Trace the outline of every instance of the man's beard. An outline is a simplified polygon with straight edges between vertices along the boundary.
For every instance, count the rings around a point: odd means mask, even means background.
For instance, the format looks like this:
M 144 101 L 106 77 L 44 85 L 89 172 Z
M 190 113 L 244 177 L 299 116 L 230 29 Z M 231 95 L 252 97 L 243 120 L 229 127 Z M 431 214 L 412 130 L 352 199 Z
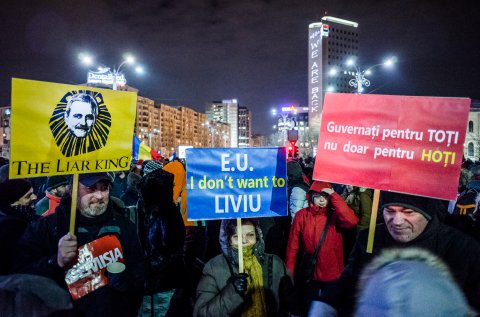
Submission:
M 90 218 L 103 214 L 106 211 L 107 207 L 107 203 L 103 202 L 103 203 L 98 202 L 94 205 L 96 206 L 89 205 L 91 204 L 84 206 L 86 205 L 81 206 L 81 210 L 80 208 L 82 215 L 83 215 Z

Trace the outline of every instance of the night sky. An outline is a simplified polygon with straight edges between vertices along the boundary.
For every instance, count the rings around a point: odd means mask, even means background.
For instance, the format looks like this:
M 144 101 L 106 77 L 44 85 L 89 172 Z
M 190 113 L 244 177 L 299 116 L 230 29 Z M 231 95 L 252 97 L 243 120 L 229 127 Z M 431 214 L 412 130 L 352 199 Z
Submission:
M 370 77 L 372 85 L 368 91 L 383 94 L 466 97 L 480 100 L 480 41 L 478 21 L 480 10 L 473 5 L 474 1 L 424 1 L 414 0 L 380 1 L 373 0 L 361 1 L 334 0 L 330 1 L 294 1 L 258 0 L 224 1 L 220 0 L 200 1 L 165 0 L 161 1 L 90 0 L 78 1 L 4 1 L 0 10 L 0 67 L 0 106 L 10 105 L 11 77 L 63 83 L 77 84 L 86 82 L 87 68 L 79 63 L 76 55 L 84 50 L 95 56 L 97 61 L 111 67 L 121 63 L 123 53 L 132 52 L 148 73 L 140 77 L 131 70 L 126 68 L 127 84 L 139 89 L 141 95 L 173 106 L 184 105 L 203 112 L 208 101 L 237 98 L 240 104 L 249 108 L 253 113 L 253 133 L 270 133 L 274 119 L 270 114 L 270 109 L 291 104 L 307 105 L 307 52 L 308 24 L 319 21 L 325 14 L 358 22 L 360 37 L 360 64 L 365 67 L 379 63 L 388 55 L 395 55 L 399 61 L 393 71 L 381 71 Z

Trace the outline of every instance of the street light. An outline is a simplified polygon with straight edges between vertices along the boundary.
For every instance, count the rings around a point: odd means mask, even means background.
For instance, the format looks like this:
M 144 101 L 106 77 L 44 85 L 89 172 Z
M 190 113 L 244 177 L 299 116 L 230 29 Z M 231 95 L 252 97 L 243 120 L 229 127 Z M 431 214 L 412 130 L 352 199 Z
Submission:
M 160 131 L 159 129 L 155 128 L 154 127 L 153 132 L 151 131 L 148 133 L 149 137 L 149 147 L 152 148 L 152 134 L 156 135 L 155 136 L 159 133 Z M 156 136 L 155 138 L 156 141 Z
M 143 74 L 144 72 L 144 68 L 140 66 L 136 66 L 135 71 L 135 72 L 139 74 Z
M 371 75 L 372 69 L 378 67 L 378 66 L 391 67 L 393 66 L 397 59 L 394 57 L 389 57 L 381 63 L 371 66 L 366 69 L 362 69 L 359 65 L 357 65 L 353 59 L 349 59 L 346 63 L 347 67 L 352 67 L 356 70 L 352 71 L 348 70 L 343 70 L 343 74 L 355 77 L 349 80 L 349 85 L 355 88 L 358 94 L 360 94 L 364 91 L 364 87 L 369 87 L 371 83 L 369 79 L 364 76 Z M 333 68 L 329 72 L 329 76 L 334 76 L 338 73 L 337 69 Z M 332 91 L 331 89 L 327 88 L 328 91 Z
M 78 56 L 82 63 L 86 65 L 87 66 L 91 66 L 93 63 L 93 57 L 91 55 L 84 53 L 80 53 L 79 56 Z
M 145 128 L 141 128 L 140 131 L 139 137 L 142 139 L 146 139 L 148 136 L 149 143 L 148 145 L 151 149 L 152 147 L 152 135 L 155 135 L 155 141 L 156 139 L 156 135 L 158 135 L 160 131 L 159 129 L 155 128 L 154 128 L 151 130 Z M 156 142 L 155 145 L 157 145 Z
M 126 83 L 123 73 L 121 71 L 124 65 L 135 65 L 135 57 L 129 54 L 125 54 L 124 59 L 117 68 L 113 67 L 112 71 L 110 67 L 107 67 L 101 63 L 98 69 L 103 72 L 110 72 L 112 76 L 112 89 L 117 91 L 117 82 L 119 79 Z M 87 66 L 90 66 L 94 64 L 94 57 L 86 53 L 80 53 L 78 56 L 81 62 Z M 135 67 L 135 72 L 142 74 L 144 73 L 144 69 L 140 66 Z

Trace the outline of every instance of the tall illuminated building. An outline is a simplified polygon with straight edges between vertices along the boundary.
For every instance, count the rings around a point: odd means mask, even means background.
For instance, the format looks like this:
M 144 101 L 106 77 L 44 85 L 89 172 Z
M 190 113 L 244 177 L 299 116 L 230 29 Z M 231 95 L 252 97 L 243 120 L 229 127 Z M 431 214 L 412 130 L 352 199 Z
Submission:
M 310 130 L 317 136 L 319 131 L 320 123 L 320 115 L 323 108 L 323 104 L 325 93 L 330 92 L 352 92 L 353 88 L 347 83 L 352 77 L 341 72 L 334 76 L 328 74 L 332 68 L 341 69 L 345 69 L 346 61 L 350 58 L 358 58 L 359 42 L 358 23 L 342 19 L 329 16 L 324 16 L 320 22 L 309 24 L 309 30 L 308 81 L 308 88 L 309 126 Z
M 230 124 L 230 146 L 235 148 L 238 147 L 238 107 L 239 107 L 237 99 L 232 99 L 230 100 L 214 101 L 206 105 L 206 114 L 209 121 L 217 122 L 222 123 L 226 123 Z
M 252 123 L 251 113 L 248 109 L 247 107 L 238 106 L 238 147 L 242 148 L 243 147 L 250 147 L 251 145 L 251 121 Z

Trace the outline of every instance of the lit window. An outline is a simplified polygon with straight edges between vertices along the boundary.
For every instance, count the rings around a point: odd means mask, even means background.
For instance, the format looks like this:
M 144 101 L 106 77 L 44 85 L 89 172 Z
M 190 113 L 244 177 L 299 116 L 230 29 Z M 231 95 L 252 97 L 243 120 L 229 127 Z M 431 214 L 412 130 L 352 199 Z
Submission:
M 474 155 L 474 145 L 471 141 L 468 145 L 468 155 L 469 157 L 473 157 Z

